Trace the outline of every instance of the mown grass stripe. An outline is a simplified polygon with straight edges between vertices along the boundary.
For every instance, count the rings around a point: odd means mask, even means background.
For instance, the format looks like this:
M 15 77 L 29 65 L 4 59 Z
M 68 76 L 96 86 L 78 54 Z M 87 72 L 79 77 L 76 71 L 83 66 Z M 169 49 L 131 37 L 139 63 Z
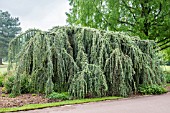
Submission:
M 21 107 L 4 108 L 0 108 L 0 113 L 8 112 L 23 111 L 29 110 L 40 109 L 50 107 L 54 107 L 66 105 L 79 104 L 93 102 L 95 102 L 109 100 L 114 100 L 122 98 L 123 97 L 117 97 L 113 96 L 115 97 L 108 97 L 96 98 L 86 99 L 74 100 L 70 100 L 58 102 L 52 103 L 36 104 L 31 104 L 25 105 Z

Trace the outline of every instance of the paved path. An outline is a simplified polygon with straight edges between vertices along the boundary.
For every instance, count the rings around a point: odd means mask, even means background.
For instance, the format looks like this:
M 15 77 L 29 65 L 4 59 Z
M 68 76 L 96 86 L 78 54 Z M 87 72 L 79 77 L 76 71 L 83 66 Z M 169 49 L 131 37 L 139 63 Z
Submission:
M 155 96 L 150 96 L 140 97 L 128 99 L 124 99 L 107 101 L 92 103 L 81 104 L 73 105 L 69 105 L 58 107 L 48 108 L 36 110 L 28 111 L 23 111 L 17 113 L 170 113 L 170 93 L 168 93 L 166 94 Z

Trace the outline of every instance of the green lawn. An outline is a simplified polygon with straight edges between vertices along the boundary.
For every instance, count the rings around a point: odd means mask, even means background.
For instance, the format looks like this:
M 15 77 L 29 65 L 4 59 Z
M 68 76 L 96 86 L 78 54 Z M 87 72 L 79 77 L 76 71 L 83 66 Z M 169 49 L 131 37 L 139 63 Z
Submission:
M 170 66 L 162 66 L 163 70 L 169 72 L 170 72 Z
M 7 71 L 7 63 L 2 63 L 5 65 L 0 65 L 0 73 L 8 72 Z

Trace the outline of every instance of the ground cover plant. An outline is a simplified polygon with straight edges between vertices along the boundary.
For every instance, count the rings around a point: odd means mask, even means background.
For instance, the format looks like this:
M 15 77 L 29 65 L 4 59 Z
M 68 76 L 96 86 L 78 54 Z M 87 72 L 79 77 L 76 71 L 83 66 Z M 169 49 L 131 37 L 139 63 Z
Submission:
M 141 84 L 146 85 L 152 85 L 154 84 L 161 85 L 165 83 L 165 77 L 162 70 L 160 66 L 161 60 L 158 55 L 154 50 L 155 45 L 154 41 L 141 40 L 137 37 L 133 37 L 121 32 L 102 31 L 100 30 L 88 28 L 65 26 L 60 27 L 55 27 L 49 31 L 33 30 L 29 30 L 19 36 L 11 41 L 9 48 L 9 70 L 12 66 L 12 63 L 16 63 L 16 71 L 14 75 L 14 84 L 11 90 L 13 94 L 17 95 L 23 92 L 23 89 L 28 89 L 27 92 L 42 93 L 46 93 L 47 96 L 54 91 L 59 93 L 64 92 L 68 92 L 71 97 L 74 98 L 97 97 L 114 95 L 123 96 L 127 96 L 133 93 L 138 91 L 138 89 Z

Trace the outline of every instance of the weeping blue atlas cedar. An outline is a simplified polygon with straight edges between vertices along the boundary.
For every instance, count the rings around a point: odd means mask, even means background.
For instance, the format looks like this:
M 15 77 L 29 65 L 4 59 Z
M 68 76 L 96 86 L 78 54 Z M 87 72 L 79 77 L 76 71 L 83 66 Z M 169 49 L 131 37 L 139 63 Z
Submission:
M 15 79 L 13 88 L 12 93 L 17 94 L 21 94 L 21 80 L 22 76 L 26 76 L 29 82 L 30 92 L 44 93 L 49 94 L 54 91 L 59 92 L 67 92 L 75 98 L 96 97 L 116 95 L 121 96 L 127 96 L 135 92 L 137 92 L 139 85 L 144 84 L 148 85 L 157 84 L 161 85 L 166 82 L 160 66 L 161 61 L 157 54 L 153 48 L 155 45 L 154 41 L 141 40 L 137 37 L 130 36 L 125 33 L 119 32 L 104 31 L 90 28 L 67 26 L 58 26 L 48 31 L 34 30 L 36 29 L 29 30 L 12 40 L 9 47 L 9 71 L 13 63 L 16 63 Z

